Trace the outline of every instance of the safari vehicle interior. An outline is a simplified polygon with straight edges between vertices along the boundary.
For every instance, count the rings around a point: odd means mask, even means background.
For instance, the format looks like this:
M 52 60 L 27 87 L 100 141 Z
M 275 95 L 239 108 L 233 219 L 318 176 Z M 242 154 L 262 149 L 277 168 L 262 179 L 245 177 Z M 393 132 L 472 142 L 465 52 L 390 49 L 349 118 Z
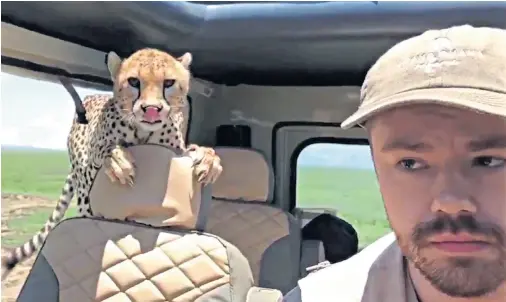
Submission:
M 397 42 L 431 29 L 464 24 L 506 28 L 506 2 L 262 2 L 206 1 L 116 2 L 2 2 L 2 71 L 24 77 L 111 92 L 112 85 L 105 61 L 107 52 L 114 51 L 124 58 L 143 47 L 155 47 L 176 55 L 191 52 L 193 56 L 190 106 L 187 111 L 186 141 L 214 148 L 221 159 L 223 173 L 215 184 L 204 187 L 197 185 L 191 173 L 192 158 L 177 155 L 173 150 L 157 146 L 131 146 L 138 169 L 137 183 L 133 189 L 111 187 L 104 173 L 99 172 L 90 196 L 94 208 L 109 219 L 69 218 L 60 223 L 48 237 L 21 291 L 18 301 L 252 301 L 276 301 L 297 285 L 297 281 L 308 274 L 307 268 L 329 259 L 329 249 L 352 244 L 349 256 L 356 252 L 360 242 L 343 243 L 328 224 L 315 228 L 320 233 L 308 238 L 302 231 L 306 224 L 325 213 L 333 218 L 340 215 L 335 208 L 299 207 L 296 202 L 297 158 L 305 147 L 318 143 L 336 143 L 348 145 L 367 145 L 366 133 L 360 127 L 342 131 L 339 125 L 359 104 L 361 86 L 367 71 L 377 58 Z M 123 222 L 122 218 L 134 215 L 137 222 Z

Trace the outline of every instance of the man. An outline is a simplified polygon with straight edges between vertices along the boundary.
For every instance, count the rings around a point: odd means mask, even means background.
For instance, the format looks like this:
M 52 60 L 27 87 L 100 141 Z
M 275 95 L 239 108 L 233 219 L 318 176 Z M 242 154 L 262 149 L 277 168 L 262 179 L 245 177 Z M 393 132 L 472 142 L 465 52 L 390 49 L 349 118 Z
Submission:
M 345 130 L 355 125 L 362 125 L 368 132 L 376 173 L 388 218 L 393 231 L 351 258 L 311 274 L 299 281 L 299 286 L 285 297 L 283 301 L 397 302 L 506 302 L 506 30 L 458 26 L 442 30 L 432 30 L 398 44 L 385 53 L 368 72 L 361 93 L 361 104 L 357 111 L 341 125 Z

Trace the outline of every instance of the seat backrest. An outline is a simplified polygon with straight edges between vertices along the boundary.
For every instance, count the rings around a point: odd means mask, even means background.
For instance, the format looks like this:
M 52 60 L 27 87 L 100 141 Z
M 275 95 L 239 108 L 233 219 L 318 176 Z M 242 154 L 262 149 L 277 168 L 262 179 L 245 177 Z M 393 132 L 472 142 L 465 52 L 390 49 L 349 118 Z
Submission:
M 247 260 L 236 247 L 216 236 L 193 231 L 151 227 L 133 222 L 114 221 L 96 218 L 70 218 L 59 223 L 48 236 L 28 276 L 17 300 L 19 302 L 42 301 L 46 302 L 157 301 L 163 302 L 190 301 L 225 301 L 244 302 L 253 283 L 251 272 Z
M 279 289 L 284 293 L 295 287 L 299 276 L 300 256 L 300 227 L 297 221 L 291 214 L 271 205 L 273 199 L 274 177 L 272 169 L 263 155 L 256 150 L 232 147 L 216 147 L 215 151 L 220 157 L 223 171 L 218 180 L 213 184 L 212 191 L 213 199 L 206 227 L 206 231 L 219 236 L 237 246 L 249 261 L 256 285 L 263 287 Z
M 74 218 L 61 222 L 49 234 L 28 277 L 17 301 L 71 302 L 76 301 L 208 301 L 212 300 L 244 302 L 254 281 L 248 261 L 236 247 L 217 236 L 191 230 L 205 224 L 206 206 L 211 200 L 202 197 L 202 189 L 197 183 L 192 164 L 194 160 L 191 156 L 179 156 L 163 146 L 144 146 L 128 147 L 136 161 L 136 182 L 132 188 L 113 184 L 106 176 L 103 170 L 99 171 L 92 189 L 90 200 L 94 212 L 106 218 Z M 143 223 L 121 221 L 126 218 L 134 219 Z
M 203 187 L 195 180 L 193 173 L 193 154 L 186 156 L 177 155 L 174 151 L 166 147 L 150 145 L 138 145 L 127 148 L 135 160 L 136 168 L 135 185 L 131 187 L 111 183 L 103 169 L 99 170 L 92 187 L 90 194 L 90 205 L 94 215 L 110 219 L 131 220 L 155 226 L 175 226 L 190 229 L 203 229 L 204 222 L 208 215 L 207 210 L 211 196 L 210 185 Z

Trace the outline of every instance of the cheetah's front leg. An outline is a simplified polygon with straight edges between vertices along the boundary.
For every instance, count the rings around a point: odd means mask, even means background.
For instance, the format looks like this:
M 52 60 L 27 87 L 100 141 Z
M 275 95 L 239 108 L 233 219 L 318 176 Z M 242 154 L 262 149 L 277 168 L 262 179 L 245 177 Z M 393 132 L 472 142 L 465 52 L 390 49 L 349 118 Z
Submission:
M 117 145 L 112 151 L 106 158 L 104 162 L 105 170 L 106 175 L 110 178 L 110 180 L 114 183 L 119 181 L 122 185 L 128 184 L 131 188 L 134 184 L 135 170 L 135 164 L 133 156 L 124 147 Z
M 222 173 L 223 168 L 222 168 L 219 156 L 215 153 L 214 149 L 206 147 L 202 147 L 194 144 L 191 144 L 188 148 L 185 153 L 189 154 L 194 160 L 194 172 L 198 179 L 198 183 L 202 183 L 205 185 L 214 183 Z

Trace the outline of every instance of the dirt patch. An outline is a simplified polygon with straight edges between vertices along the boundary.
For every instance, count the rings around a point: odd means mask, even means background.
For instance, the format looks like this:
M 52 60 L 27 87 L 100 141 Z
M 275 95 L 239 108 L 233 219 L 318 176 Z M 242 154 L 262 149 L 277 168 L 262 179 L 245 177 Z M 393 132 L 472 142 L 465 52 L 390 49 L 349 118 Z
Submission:
M 1 207 L 1 233 L 2 237 L 8 234 L 11 234 L 16 231 L 8 229 L 8 221 L 17 218 L 27 216 L 39 209 L 44 208 L 53 208 L 55 204 L 55 201 L 43 197 L 22 195 L 18 194 L 2 194 Z M 36 257 L 36 254 L 29 259 L 19 264 L 15 268 L 2 283 L 2 302 L 12 302 L 16 301 L 17 296 L 31 268 Z M 4 247 L 2 247 L 2 254 L 4 251 Z

